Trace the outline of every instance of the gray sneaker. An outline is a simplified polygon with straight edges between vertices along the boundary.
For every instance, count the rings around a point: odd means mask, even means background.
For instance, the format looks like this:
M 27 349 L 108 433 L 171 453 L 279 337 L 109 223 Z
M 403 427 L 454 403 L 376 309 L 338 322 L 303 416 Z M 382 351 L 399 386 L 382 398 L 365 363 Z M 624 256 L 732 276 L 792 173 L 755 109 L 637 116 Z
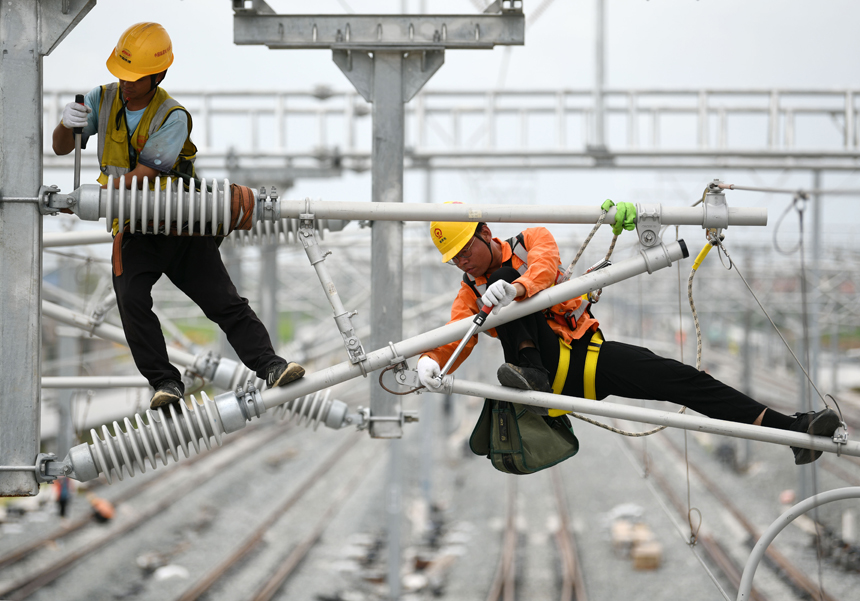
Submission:
M 794 431 L 803 432 L 815 436 L 824 436 L 831 438 L 837 429 L 841 426 L 841 422 L 836 412 L 828 408 L 819 412 L 794 413 L 795 421 L 789 428 Z M 796 447 L 791 447 L 794 454 L 796 466 L 813 462 L 821 456 L 822 451 Z
M 294 362 L 281 362 L 274 364 L 267 369 L 266 384 L 269 389 L 276 387 L 283 386 L 304 376 L 305 372 L 304 368 L 300 365 Z
M 172 380 L 164 380 L 156 386 L 156 390 L 150 401 L 150 408 L 154 409 L 180 401 L 183 397 L 184 391 L 182 386 L 179 382 Z

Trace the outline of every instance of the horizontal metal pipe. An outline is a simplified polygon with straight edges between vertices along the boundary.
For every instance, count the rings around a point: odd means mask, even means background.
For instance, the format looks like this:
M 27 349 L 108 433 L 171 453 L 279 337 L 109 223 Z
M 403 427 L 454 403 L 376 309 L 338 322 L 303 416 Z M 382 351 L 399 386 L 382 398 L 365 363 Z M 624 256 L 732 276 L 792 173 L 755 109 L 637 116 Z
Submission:
M 460 381 L 453 377 L 443 381 L 443 391 L 449 392 L 577 412 L 587 414 L 709 433 L 817 450 L 860 457 L 860 442 L 853 441 L 839 445 L 824 437 L 814 437 L 802 433 L 690 415 L 572 397 L 532 391 L 524 391 L 476 382 Z
M 47 377 L 43 376 L 41 380 L 41 387 L 44 389 L 102 389 L 136 387 L 149 387 L 148 381 L 142 376 L 95 376 L 73 377 Z
M 103 230 L 93 230 L 89 231 L 79 231 L 67 232 L 47 233 L 43 235 L 43 248 L 48 248 L 63 247 L 104 243 L 108 243 L 112 242 L 113 238 L 111 234 Z
M 76 327 L 89 332 L 97 337 L 123 345 L 128 346 L 123 329 L 113 325 L 104 323 L 96 325 L 90 317 L 70 310 L 48 301 L 42 300 L 42 312 L 44 316 L 52 318 L 64 324 Z M 168 356 L 171 362 L 184 367 L 190 367 L 194 366 L 196 358 L 193 354 L 171 347 L 167 347 Z
M 677 242 L 672 242 L 665 246 L 665 255 L 659 246 L 641 252 L 638 256 L 623 260 L 613 265 L 583 275 L 547 289 L 524 301 L 511 303 L 496 315 L 490 315 L 478 331 L 483 331 L 550 307 L 561 302 L 646 272 L 651 272 L 670 265 L 686 255 L 685 248 Z M 362 372 L 358 365 L 345 362 L 308 375 L 286 386 L 263 392 L 264 406 L 269 409 L 294 399 L 360 376 Z M 437 328 L 395 344 L 396 354 L 407 358 L 448 343 L 461 339 L 474 321 L 470 317 Z M 368 353 L 365 365 L 368 372 L 388 366 L 396 355 L 389 346 Z M 452 300 L 456 293 L 452 289 Z
M 294 200 L 280 200 L 281 217 L 297 218 L 309 210 L 317 218 L 360 220 L 438 221 L 547 223 L 571 223 L 594 224 L 601 215 L 600 206 L 546 205 L 536 206 L 518 205 L 420 204 Z M 674 207 L 662 206 L 662 225 L 702 225 L 704 218 L 703 207 Z M 749 208 L 729 207 L 729 225 L 756 225 L 763 226 L 767 224 L 767 211 L 763 208 Z M 611 209 L 604 223 L 614 223 L 615 210 Z

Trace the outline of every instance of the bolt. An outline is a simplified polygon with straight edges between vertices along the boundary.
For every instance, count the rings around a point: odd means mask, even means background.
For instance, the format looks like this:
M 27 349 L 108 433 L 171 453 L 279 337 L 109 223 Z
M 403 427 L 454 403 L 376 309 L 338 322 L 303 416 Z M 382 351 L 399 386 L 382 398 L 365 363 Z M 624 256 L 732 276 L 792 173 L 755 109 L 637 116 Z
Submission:
M 642 240 L 643 244 L 649 246 L 654 244 L 656 238 L 654 232 L 649 230 L 642 233 Z

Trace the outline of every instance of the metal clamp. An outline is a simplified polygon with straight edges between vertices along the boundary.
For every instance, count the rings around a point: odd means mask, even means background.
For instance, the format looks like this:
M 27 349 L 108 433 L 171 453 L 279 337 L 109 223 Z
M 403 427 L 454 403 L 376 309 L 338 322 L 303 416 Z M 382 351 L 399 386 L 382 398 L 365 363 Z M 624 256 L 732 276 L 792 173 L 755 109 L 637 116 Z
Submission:
M 649 248 L 660 244 L 660 232 L 662 217 L 662 207 L 658 204 L 637 204 L 636 208 L 637 212 L 636 226 L 641 246 Z
M 275 222 L 280 220 L 280 205 L 278 201 L 278 194 L 276 188 L 272 186 L 270 192 L 267 194 L 265 187 L 261 187 L 258 194 L 257 211 L 257 221 L 266 221 Z
M 836 450 L 837 457 L 841 457 L 841 451 L 843 446 L 847 443 L 849 438 L 848 434 L 847 425 L 845 422 L 841 422 L 841 427 L 836 430 L 832 437 L 832 441 L 837 445 L 837 452 Z
M 0 472 L 34 472 L 35 479 L 39 483 L 48 483 L 53 481 L 60 477 L 69 476 L 73 470 L 71 465 L 66 462 L 57 461 L 57 456 L 53 454 L 43 453 L 38 453 L 34 466 L 0 466 Z
M 720 179 L 715 179 L 709 184 L 707 193 L 703 205 L 703 228 L 720 230 L 728 227 L 728 208 L 725 195 L 723 191 L 718 185 L 722 183 Z

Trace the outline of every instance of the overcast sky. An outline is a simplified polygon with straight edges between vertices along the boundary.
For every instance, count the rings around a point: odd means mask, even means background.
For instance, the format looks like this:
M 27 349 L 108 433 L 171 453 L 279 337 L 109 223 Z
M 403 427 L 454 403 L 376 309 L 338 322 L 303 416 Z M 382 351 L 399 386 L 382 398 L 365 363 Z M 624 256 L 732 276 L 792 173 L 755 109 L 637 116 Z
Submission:
M 860 2 L 849 0 L 607 0 L 607 85 L 612 88 L 858 88 L 860 73 Z M 270 50 L 259 46 L 235 46 L 232 41 L 232 3 L 228 0 L 152 0 L 134 3 L 123 0 L 100 0 L 94 9 L 44 62 L 44 89 L 63 89 L 83 92 L 112 79 L 104 64 L 121 31 L 139 21 L 159 21 L 172 36 L 176 60 L 164 85 L 168 90 L 265 89 L 306 90 L 322 83 L 344 91 L 350 84 L 333 63 L 329 51 Z M 435 201 L 454 199 L 472 202 L 494 202 L 494 189 L 521 186 L 526 202 L 588 204 L 607 198 L 688 203 L 713 176 L 742 183 L 809 185 L 810 174 L 691 172 L 598 170 L 484 175 L 478 178 L 462 174 L 440 175 L 434 185 Z M 524 0 L 527 28 L 525 47 L 513 47 L 503 84 L 506 89 L 590 88 L 593 81 L 595 0 L 555 0 L 535 20 L 529 18 L 544 0 Z M 307 1 L 270 0 L 269 4 L 279 13 L 334 13 L 418 12 L 423 5 L 432 13 L 475 13 L 483 2 L 467 0 L 323 0 Z M 429 89 L 492 89 L 499 84 L 505 49 L 482 51 L 447 51 L 445 64 L 428 85 Z M 301 180 L 291 192 L 297 197 L 342 198 L 348 188 L 352 200 L 369 200 L 369 174 L 349 174 L 339 181 Z M 825 220 L 835 231 L 829 241 L 848 245 L 851 236 L 844 226 L 846 214 L 857 224 L 856 199 L 832 199 L 826 203 Z M 772 224 L 789 198 L 735 195 L 729 201 L 740 206 L 769 206 Z M 405 201 L 423 201 L 421 174 L 409 173 L 406 180 Z M 860 187 L 860 179 L 848 173 L 825 174 L 825 186 Z M 754 236 L 763 240 L 771 233 L 759 232 Z

